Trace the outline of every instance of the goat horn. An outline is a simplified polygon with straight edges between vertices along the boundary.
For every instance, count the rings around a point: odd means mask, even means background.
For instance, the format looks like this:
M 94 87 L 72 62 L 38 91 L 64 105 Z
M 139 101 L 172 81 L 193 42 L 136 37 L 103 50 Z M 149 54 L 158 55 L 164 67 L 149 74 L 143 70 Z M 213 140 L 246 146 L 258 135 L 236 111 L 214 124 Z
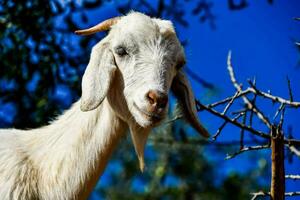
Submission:
M 76 29 L 75 34 L 80 35 L 89 35 L 99 32 L 109 30 L 111 26 L 117 23 L 120 18 L 121 17 L 113 17 L 115 18 L 111 18 L 101 22 L 98 24 L 90 28 L 81 30 L 77 30 Z

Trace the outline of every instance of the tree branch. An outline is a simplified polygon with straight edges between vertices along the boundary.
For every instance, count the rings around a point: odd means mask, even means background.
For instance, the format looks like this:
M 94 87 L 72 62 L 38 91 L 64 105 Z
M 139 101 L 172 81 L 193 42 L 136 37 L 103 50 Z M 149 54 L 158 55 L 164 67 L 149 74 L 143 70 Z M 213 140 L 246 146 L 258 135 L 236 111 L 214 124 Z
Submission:
M 300 175 L 285 175 L 285 178 L 288 179 L 296 180 L 300 180 Z
M 266 149 L 270 148 L 270 144 L 265 145 L 253 146 L 245 147 L 236 152 L 232 154 L 228 154 L 225 159 L 226 160 L 232 159 L 233 158 L 240 154 L 244 153 L 244 152 L 256 150 Z
M 242 98 L 244 102 L 247 106 L 249 110 L 253 110 L 261 121 L 269 128 L 271 128 L 271 124 L 266 116 L 259 110 L 255 104 L 252 104 L 250 100 L 244 95 Z M 242 90 L 241 86 L 238 83 L 235 77 L 234 70 L 233 72 L 233 67 L 231 61 L 231 51 L 229 51 L 227 59 L 227 67 L 230 77 L 231 81 L 238 92 L 241 92 Z

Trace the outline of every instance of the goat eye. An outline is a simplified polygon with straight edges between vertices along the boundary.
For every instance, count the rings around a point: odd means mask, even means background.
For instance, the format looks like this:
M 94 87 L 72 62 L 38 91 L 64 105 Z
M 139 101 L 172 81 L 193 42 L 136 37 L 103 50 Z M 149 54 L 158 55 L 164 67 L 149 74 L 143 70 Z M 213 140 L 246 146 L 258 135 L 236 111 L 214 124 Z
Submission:
M 123 56 L 128 54 L 125 48 L 121 46 L 120 46 L 116 48 L 115 49 L 115 53 L 120 56 Z

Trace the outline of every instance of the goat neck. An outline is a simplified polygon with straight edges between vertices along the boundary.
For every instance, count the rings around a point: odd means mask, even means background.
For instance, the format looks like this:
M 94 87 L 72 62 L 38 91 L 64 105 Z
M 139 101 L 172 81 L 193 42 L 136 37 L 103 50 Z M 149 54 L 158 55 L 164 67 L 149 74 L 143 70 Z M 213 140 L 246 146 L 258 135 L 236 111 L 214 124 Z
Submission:
M 127 129 L 127 125 L 119 118 L 115 114 L 111 108 L 107 100 L 104 100 L 102 104 L 95 110 L 87 112 L 81 112 L 79 102 L 75 103 L 71 109 L 69 110 L 56 121 L 50 125 L 36 131 L 35 137 L 28 137 L 27 143 L 32 151 L 28 154 L 32 156 L 33 164 L 38 168 L 40 179 L 38 183 L 39 187 L 39 193 L 46 199 L 86 199 L 101 175 L 118 141 Z

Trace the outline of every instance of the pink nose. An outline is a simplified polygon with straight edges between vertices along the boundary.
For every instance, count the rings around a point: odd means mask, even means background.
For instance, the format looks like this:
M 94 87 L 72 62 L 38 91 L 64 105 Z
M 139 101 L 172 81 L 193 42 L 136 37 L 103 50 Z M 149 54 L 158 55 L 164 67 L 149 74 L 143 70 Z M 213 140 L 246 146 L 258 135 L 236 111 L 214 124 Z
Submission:
M 168 102 L 168 95 L 164 93 L 158 91 L 152 90 L 151 90 L 146 94 L 146 98 L 151 106 L 156 108 L 157 109 L 164 109 L 166 106 Z

